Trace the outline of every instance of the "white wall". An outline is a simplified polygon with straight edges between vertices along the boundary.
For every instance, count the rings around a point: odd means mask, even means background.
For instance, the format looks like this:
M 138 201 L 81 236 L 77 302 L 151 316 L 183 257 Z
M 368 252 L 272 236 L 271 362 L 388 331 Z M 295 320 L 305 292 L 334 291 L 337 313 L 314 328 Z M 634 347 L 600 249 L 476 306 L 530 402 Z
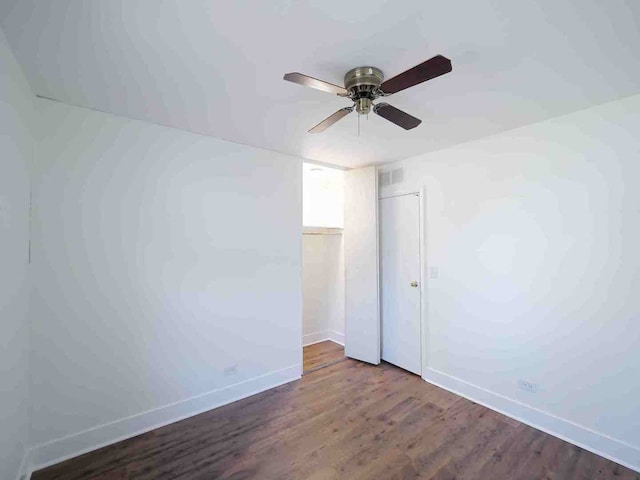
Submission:
M 33 96 L 6 42 L 4 35 L 0 30 L 0 480 L 16 479 L 27 443 L 28 423 L 27 399 L 28 389 L 28 284 L 29 200 L 30 181 L 29 171 L 34 149 L 32 133 L 33 107 Z
M 303 330 L 303 343 L 307 344 L 328 339 L 342 343 L 344 342 L 344 254 L 342 234 L 303 234 L 303 317 L 304 321 Z
M 344 171 L 338 169 L 310 163 L 303 163 L 303 226 L 320 227 L 342 228 L 344 221 Z
M 414 191 L 426 186 L 426 267 L 438 267 L 439 277 L 428 281 L 428 365 L 432 379 L 474 394 L 511 412 L 520 409 L 522 419 L 547 424 L 545 428 L 640 469 L 640 237 L 640 96 L 636 96 L 387 166 L 384 170 L 405 167 L 405 183 L 382 188 L 382 196 Z M 533 394 L 518 389 L 519 378 L 538 384 L 538 392 Z M 534 408 L 519 408 L 521 403 Z
M 331 313 L 329 317 L 329 330 L 331 339 L 339 343 L 344 344 L 345 320 L 345 269 L 344 238 L 341 234 L 338 239 L 329 240 L 331 246 L 329 250 L 332 254 L 333 261 L 331 263 L 331 275 L 333 288 L 331 290 Z
M 32 443 L 54 442 L 36 449 L 34 463 L 47 463 L 92 447 L 212 406 L 299 377 L 301 366 L 301 161 L 295 158 L 172 129 L 38 99 L 39 130 L 38 167 L 34 182 L 34 284 L 32 357 Z

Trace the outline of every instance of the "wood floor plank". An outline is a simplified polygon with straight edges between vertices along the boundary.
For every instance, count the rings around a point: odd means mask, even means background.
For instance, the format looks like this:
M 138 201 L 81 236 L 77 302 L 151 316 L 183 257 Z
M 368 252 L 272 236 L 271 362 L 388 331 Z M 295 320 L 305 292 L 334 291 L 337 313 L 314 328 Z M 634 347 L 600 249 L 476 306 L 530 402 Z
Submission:
M 397 480 L 415 479 L 438 480 L 487 479 L 604 480 L 611 479 L 640 480 L 640 474 L 427 383 L 418 377 L 388 364 L 373 366 L 348 359 L 313 372 L 297 381 L 101 449 L 34 473 L 33 480 L 121 480 L 298 479 L 305 480 L 374 479 Z M 315 347 L 315 360 L 329 358 L 334 348 Z
M 332 364 L 345 359 L 344 350 L 343 346 L 331 341 L 325 341 L 306 346 L 303 349 L 303 372 L 310 372 L 317 368 L 327 365 Z

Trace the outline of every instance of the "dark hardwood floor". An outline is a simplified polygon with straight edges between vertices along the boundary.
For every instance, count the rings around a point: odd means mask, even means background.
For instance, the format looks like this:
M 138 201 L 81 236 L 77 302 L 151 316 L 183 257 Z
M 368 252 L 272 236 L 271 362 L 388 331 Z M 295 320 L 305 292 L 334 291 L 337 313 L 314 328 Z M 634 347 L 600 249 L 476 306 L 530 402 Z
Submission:
M 302 379 L 79 457 L 35 473 L 33 480 L 64 479 L 102 480 L 129 479 L 149 480 L 184 479 L 301 479 L 305 480 L 354 479 L 394 480 L 407 479 L 453 480 L 457 479 L 504 480 L 525 479 L 570 480 L 640 479 L 640 475 L 596 455 L 515 421 L 425 382 L 418 377 L 388 364 L 375 367 L 351 359 L 306 374 Z
M 344 347 L 331 341 L 325 341 L 303 347 L 303 357 L 304 361 L 303 370 L 305 373 L 313 371 L 324 366 L 331 365 L 345 359 L 344 352 Z

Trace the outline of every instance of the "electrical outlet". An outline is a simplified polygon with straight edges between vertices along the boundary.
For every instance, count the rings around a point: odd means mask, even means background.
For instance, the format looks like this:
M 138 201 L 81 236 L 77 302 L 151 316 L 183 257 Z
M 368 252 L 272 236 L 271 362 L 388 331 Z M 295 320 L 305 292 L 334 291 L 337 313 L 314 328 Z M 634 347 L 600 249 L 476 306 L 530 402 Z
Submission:
M 532 382 L 520 379 L 519 381 L 518 379 L 518 387 L 522 390 L 531 393 L 537 393 L 538 387 L 538 385 Z
M 231 376 L 237 374 L 237 364 L 234 364 L 229 366 L 224 369 L 224 376 Z
M 437 279 L 439 274 L 439 270 L 438 267 L 430 267 L 429 269 L 430 275 L 429 275 L 431 279 Z

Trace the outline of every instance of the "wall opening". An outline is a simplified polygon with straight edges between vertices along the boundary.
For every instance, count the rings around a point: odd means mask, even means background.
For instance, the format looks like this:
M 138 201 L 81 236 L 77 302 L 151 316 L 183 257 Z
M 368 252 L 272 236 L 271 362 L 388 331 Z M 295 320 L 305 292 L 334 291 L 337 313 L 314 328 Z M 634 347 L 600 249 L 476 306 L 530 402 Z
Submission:
M 344 359 L 344 323 L 345 319 L 344 300 L 344 251 L 342 231 L 344 219 L 344 171 L 329 167 L 306 163 L 303 166 L 303 342 L 304 372 L 309 373 L 323 367 Z

